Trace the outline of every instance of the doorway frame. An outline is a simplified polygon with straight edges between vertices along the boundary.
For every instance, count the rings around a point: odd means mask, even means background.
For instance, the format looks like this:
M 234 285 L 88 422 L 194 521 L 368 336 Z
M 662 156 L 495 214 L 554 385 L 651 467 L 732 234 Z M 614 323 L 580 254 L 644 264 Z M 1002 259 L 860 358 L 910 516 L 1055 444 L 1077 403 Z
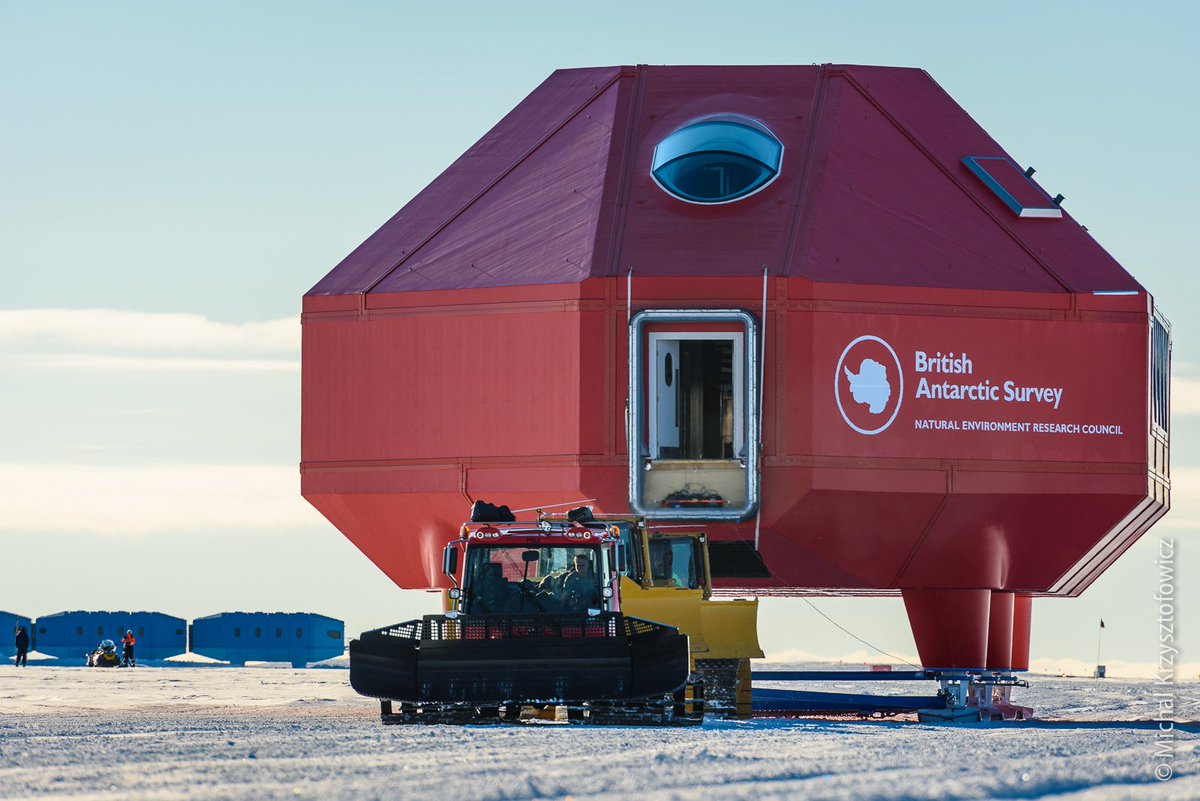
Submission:
M 644 309 L 633 315 L 629 323 L 629 366 L 626 426 L 628 454 L 628 483 L 630 508 L 633 513 L 656 519 L 672 519 L 741 521 L 749 518 L 757 511 L 759 500 L 759 462 L 761 441 L 759 370 L 758 322 L 750 312 L 737 309 Z M 735 424 L 734 459 L 744 464 L 745 504 L 735 508 L 675 509 L 647 507 L 642 504 L 643 472 L 654 467 L 650 455 L 650 444 L 657 427 L 652 391 L 657 387 L 657 362 L 654 343 L 661 339 L 733 339 L 734 343 L 735 415 L 742 414 L 741 439 L 739 443 Z M 647 326 L 655 324 L 685 325 L 690 323 L 705 325 L 733 323 L 742 327 L 741 332 L 670 331 L 646 333 Z

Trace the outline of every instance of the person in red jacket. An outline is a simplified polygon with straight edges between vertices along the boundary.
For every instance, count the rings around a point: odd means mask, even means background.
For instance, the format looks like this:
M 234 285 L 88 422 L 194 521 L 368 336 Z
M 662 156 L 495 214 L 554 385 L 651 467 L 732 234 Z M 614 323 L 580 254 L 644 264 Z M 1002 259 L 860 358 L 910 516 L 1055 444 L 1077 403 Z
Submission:
M 126 635 L 122 638 L 123 652 L 123 659 L 122 666 L 130 667 L 135 666 L 134 648 L 136 641 L 131 630 L 127 630 Z

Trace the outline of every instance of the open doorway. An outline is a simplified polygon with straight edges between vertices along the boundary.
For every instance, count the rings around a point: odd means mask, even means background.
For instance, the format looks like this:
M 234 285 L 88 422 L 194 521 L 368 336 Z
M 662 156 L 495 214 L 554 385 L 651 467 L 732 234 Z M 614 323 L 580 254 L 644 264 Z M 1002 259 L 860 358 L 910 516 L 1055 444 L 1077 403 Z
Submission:
M 694 460 L 729 460 L 737 458 L 743 443 L 741 376 L 741 333 L 709 334 L 689 332 L 653 333 L 649 334 L 650 348 L 655 357 L 653 373 L 653 415 L 649 440 L 651 459 Z
M 630 425 L 630 488 L 632 508 L 648 516 L 699 519 L 739 519 L 749 514 L 757 500 L 754 463 L 757 455 L 749 445 L 757 441 L 755 325 L 749 313 L 734 310 L 644 310 L 631 320 Z

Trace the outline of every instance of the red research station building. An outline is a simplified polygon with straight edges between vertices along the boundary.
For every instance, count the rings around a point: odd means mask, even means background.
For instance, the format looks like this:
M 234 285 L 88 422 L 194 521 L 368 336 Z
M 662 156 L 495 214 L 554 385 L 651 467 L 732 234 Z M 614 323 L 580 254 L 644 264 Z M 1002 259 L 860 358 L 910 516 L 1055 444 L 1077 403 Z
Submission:
M 476 498 L 523 509 L 592 498 L 599 511 L 708 522 L 718 588 L 764 595 L 903 595 L 924 667 L 1026 669 L 1032 597 L 1080 594 L 1169 508 L 1169 328 L 1148 292 L 926 73 L 918 69 L 824 65 L 732 67 L 611 67 L 557 71 L 304 296 L 302 494 L 401 588 L 441 588 L 440 552 Z

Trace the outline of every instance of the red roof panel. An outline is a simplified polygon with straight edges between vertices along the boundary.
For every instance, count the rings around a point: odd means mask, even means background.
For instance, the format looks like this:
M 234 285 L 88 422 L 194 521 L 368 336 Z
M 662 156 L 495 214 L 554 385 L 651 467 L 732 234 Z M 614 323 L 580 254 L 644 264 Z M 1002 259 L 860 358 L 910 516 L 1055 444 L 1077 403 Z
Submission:
M 850 73 L 833 69 L 818 122 L 823 130 L 823 158 L 815 165 L 810 190 L 799 224 L 803 233 L 789 272 L 818 282 L 1060 292 L 1061 286 L 965 189 L 956 175 L 891 116 Z M 918 102 L 931 90 L 945 97 L 922 71 L 897 69 L 911 82 L 907 92 Z M 950 102 L 938 110 L 950 126 L 962 127 L 962 110 Z
M 558 70 L 506 116 L 498 124 L 339 264 L 309 291 L 309 295 L 356 294 L 372 290 L 377 282 L 394 271 L 413 250 L 435 237 L 443 237 L 443 228 L 507 172 L 520 163 L 530 152 L 606 89 L 622 73 L 619 67 Z M 453 281 L 439 287 L 427 285 L 418 288 L 453 288 Z
M 580 282 L 590 276 L 611 140 L 619 86 L 614 81 L 568 119 L 526 157 L 515 162 L 480 195 L 449 219 L 429 242 L 408 251 L 403 261 L 372 289 L 378 292 Z
M 771 274 L 810 278 L 815 282 L 1038 292 L 1139 290 L 1140 286 L 1068 215 L 1055 222 L 1019 218 L 962 163 L 965 156 L 1009 158 L 996 142 L 926 74 L 918 69 L 829 65 L 741 67 L 617 67 L 558 71 L 312 289 L 310 296 L 569 283 L 635 270 L 635 276 L 752 276 L 766 266 Z M 748 115 L 766 125 L 785 146 L 780 176 L 763 191 L 728 205 L 701 206 L 680 201 L 659 188 L 649 176 L 654 146 L 675 129 L 708 114 Z

